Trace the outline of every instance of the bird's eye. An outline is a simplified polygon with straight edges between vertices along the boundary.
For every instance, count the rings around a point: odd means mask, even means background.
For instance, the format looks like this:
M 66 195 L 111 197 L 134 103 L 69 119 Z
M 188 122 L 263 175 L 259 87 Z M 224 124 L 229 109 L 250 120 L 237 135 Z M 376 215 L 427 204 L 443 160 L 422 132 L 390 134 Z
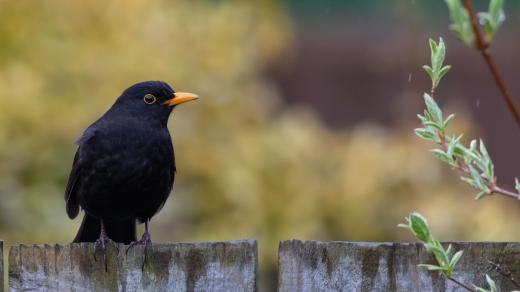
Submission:
M 143 99 L 145 104 L 154 104 L 157 100 L 155 96 L 151 94 L 146 94 Z

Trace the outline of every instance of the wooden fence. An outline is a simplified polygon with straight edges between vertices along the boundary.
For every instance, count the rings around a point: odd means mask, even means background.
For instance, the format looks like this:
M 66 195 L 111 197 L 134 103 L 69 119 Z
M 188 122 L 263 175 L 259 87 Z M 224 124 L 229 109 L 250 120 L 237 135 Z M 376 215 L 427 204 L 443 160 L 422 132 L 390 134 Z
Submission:
M 421 263 L 434 263 L 432 258 L 419 243 L 372 243 L 350 242 L 324 242 L 292 240 L 281 242 L 279 252 L 279 291 L 415 291 L 467 291 L 455 285 L 437 272 L 432 272 L 416 266 Z M 452 243 L 455 250 L 463 249 L 464 253 L 457 267 L 453 277 L 469 285 L 474 284 L 487 288 L 484 274 L 488 274 L 495 279 L 501 292 L 515 290 L 513 283 L 500 274 L 491 263 L 497 264 L 505 270 L 507 268 L 516 278 L 520 280 L 520 243 L 501 243 L 467 242 L 465 243 Z
M 92 244 L 47 245 L 18 245 L 11 248 L 9 254 L 9 291 L 257 291 L 258 254 L 256 240 L 239 241 L 165 244 L 155 244 L 145 252 L 142 246 L 133 247 L 126 255 L 126 246 L 109 247 L 106 265 L 99 252 L 95 258 Z M 291 240 L 281 242 L 279 250 L 279 291 L 464 291 L 438 273 L 416 267 L 420 263 L 432 263 L 432 259 L 420 244 L 412 243 L 321 242 Z M 464 249 L 464 254 L 454 274 L 455 278 L 465 283 L 485 286 L 485 273 L 495 279 L 501 291 L 510 291 L 516 289 L 510 278 L 520 279 L 520 243 L 463 242 L 452 244 L 456 250 Z M 498 264 L 503 270 L 497 270 L 494 264 Z M 147 258 L 143 266 L 145 253 Z
M 106 264 L 99 251 L 94 259 L 93 244 L 45 245 L 20 245 L 11 247 L 9 255 L 9 290 L 14 291 L 189 291 L 256 291 L 257 260 L 258 258 L 256 241 L 242 241 L 195 243 L 155 244 L 146 251 L 146 261 L 144 261 L 145 251 L 143 246 L 134 246 L 126 255 L 126 246 L 122 245 L 117 248 L 109 246 Z

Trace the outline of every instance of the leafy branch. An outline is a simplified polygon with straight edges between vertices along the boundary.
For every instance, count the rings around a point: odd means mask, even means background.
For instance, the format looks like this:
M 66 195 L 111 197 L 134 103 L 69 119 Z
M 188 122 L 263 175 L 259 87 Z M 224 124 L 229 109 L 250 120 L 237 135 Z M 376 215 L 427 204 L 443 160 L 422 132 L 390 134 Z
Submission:
M 432 150 L 432 153 L 439 159 L 449 165 L 453 168 L 463 173 L 462 180 L 479 190 L 476 199 L 480 199 L 487 195 L 496 194 L 502 195 L 520 200 L 520 182 L 516 181 L 516 192 L 509 191 L 497 185 L 494 169 L 494 165 L 491 159 L 483 141 L 472 140 L 467 147 L 460 142 L 463 135 L 455 136 L 451 136 L 447 134 L 446 130 L 450 122 L 454 117 L 453 113 L 444 119 L 442 111 L 431 95 L 425 93 L 424 98 L 426 109 L 423 115 L 418 115 L 423 127 L 415 130 L 415 134 L 421 138 L 432 141 L 441 147 Z M 423 67 L 432 80 L 432 92 L 434 92 L 439 83 L 440 79 L 446 74 L 450 67 L 443 65 L 446 48 L 441 38 L 438 44 L 434 41 L 430 39 L 432 65 Z
M 461 39 L 468 45 L 475 48 L 480 52 L 488 67 L 496 84 L 499 89 L 518 125 L 520 126 L 520 110 L 515 100 L 510 93 L 501 75 L 491 54 L 488 49 L 502 23 L 505 21 L 505 14 L 503 8 L 504 4 L 504 0 L 490 0 L 488 12 L 482 12 L 477 14 L 484 29 L 484 36 L 481 32 L 477 18 L 473 8 L 471 0 L 463 0 L 463 4 L 460 0 L 446 0 L 450 13 L 452 23 L 450 27 L 460 39 Z
M 430 39 L 431 61 L 431 66 L 426 65 L 422 67 L 430 77 L 432 85 L 430 94 L 424 93 L 424 100 L 426 107 L 423 115 L 418 115 L 423 127 L 415 129 L 416 136 L 437 143 L 439 148 L 432 149 L 432 153 L 438 158 L 463 174 L 461 179 L 480 191 L 475 198 L 479 199 L 492 194 L 498 194 L 513 198 L 520 199 L 520 182 L 516 178 L 515 183 L 516 192 L 509 191 L 498 186 L 494 171 L 494 165 L 482 140 L 472 140 L 467 147 L 461 143 L 462 135 L 456 136 L 448 135 L 446 129 L 454 117 L 453 113 L 444 119 L 442 111 L 434 99 L 435 92 L 442 78 L 451 70 L 449 65 L 443 65 L 446 52 L 445 45 L 441 37 L 438 43 Z M 478 49 L 485 60 L 498 87 L 517 123 L 520 127 L 520 113 L 502 78 L 488 49 L 496 34 L 505 19 L 503 8 L 503 0 L 490 0 L 489 11 L 478 15 L 484 29 L 485 37 L 481 33 L 477 21 L 477 17 L 473 11 L 471 0 L 445 0 L 450 11 L 452 23 L 450 27 L 465 43 Z M 427 221 L 421 214 L 414 212 L 405 218 L 407 223 L 397 225 L 408 229 L 422 242 L 428 253 L 432 254 L 437 264 L 423 264 L 417 265 L 432 271 L 439 271 L 449 280 L 469 291 L 482 292 L 498 292 L 495 281 L 486 274 L 486 280 L 490 290 L 473 285 L 474 289 L 452 277 L 457 264 L 462 256 L 463 250 L 454 253 L 451 243 L 446 249 L 431 234 Z M 502 269 L 497 265 L 493 265 L 501 274 L 518 287 L 516 280 L 512 277 L 511 273 Z
M 405 217 L 406 223 L 400 224 L 397 226 L 403 228 L 410 230 L 418 240 L 422 242 L 427 252 L 431 254 L 435 260 L 436 264 L 419 264 L 418 267 L 425 268 L 430 271 L 439 271 L 448 279 L 468 291 L 481 292 L 496 292 L 497 288 L 495 282 L 486 274 L 486 280 L 489 286 L 489 290 L 474 285 L 474 289 L 453 277 L 453 273 L 463 254 L 463 250 L 455 251 L 450 243 L 446 249 L 438 240 L 436 240 L 431 232 L 426 219 L 421 214 L 414 212 L 407 217 Z
M 424 64 L 423 68 L 431 78 L 432 84 L 431 91 L 431 95 L 434 96 L 435 90 L 438 86 L 441 79 L 447 74 L 451 67 L 450 65 L 444 66 L 443 65 L 445 57 L 445 51 L 446 51 L 444 42 L 441 37 L 438 45 L 434 40 L 430 39 L 429 43 L 431 52 L 431 66 L 425 65 Z

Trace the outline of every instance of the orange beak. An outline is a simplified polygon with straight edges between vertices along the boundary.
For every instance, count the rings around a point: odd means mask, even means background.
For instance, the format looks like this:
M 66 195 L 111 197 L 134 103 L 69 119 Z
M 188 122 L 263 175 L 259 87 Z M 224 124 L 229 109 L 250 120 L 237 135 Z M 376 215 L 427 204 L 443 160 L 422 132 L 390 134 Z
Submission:
M 175 92 L 173 98 L 172 98 L 164 102 L 163 104 L 171 107 L 172 106 L 190 101 L 195 100 L 199 98 L 198 95 L 192 93 L 182 92 Z

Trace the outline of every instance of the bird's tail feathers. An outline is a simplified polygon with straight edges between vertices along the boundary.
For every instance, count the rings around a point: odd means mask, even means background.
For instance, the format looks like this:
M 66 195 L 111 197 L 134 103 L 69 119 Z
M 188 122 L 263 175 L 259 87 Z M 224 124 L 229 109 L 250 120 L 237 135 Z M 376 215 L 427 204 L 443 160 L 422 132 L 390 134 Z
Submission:
M 81 242 L 92 242 L 96 241 L 99 237 L 101 228 L 101 224 L 100 220 L 92 216 L 85 213 L 80 227 L 76 236 L 73 241 L 74 243 Z
M 128 244 L 136 240 L 136 219 L 128 219 L 123 221 L 103 221 L 108 237 L 114 241 L 120 243 Z M 101 230 L 101 220 L 88 214 L 85 214 L 78 232 L 73 242 L 95 242 L 99 238 Z

